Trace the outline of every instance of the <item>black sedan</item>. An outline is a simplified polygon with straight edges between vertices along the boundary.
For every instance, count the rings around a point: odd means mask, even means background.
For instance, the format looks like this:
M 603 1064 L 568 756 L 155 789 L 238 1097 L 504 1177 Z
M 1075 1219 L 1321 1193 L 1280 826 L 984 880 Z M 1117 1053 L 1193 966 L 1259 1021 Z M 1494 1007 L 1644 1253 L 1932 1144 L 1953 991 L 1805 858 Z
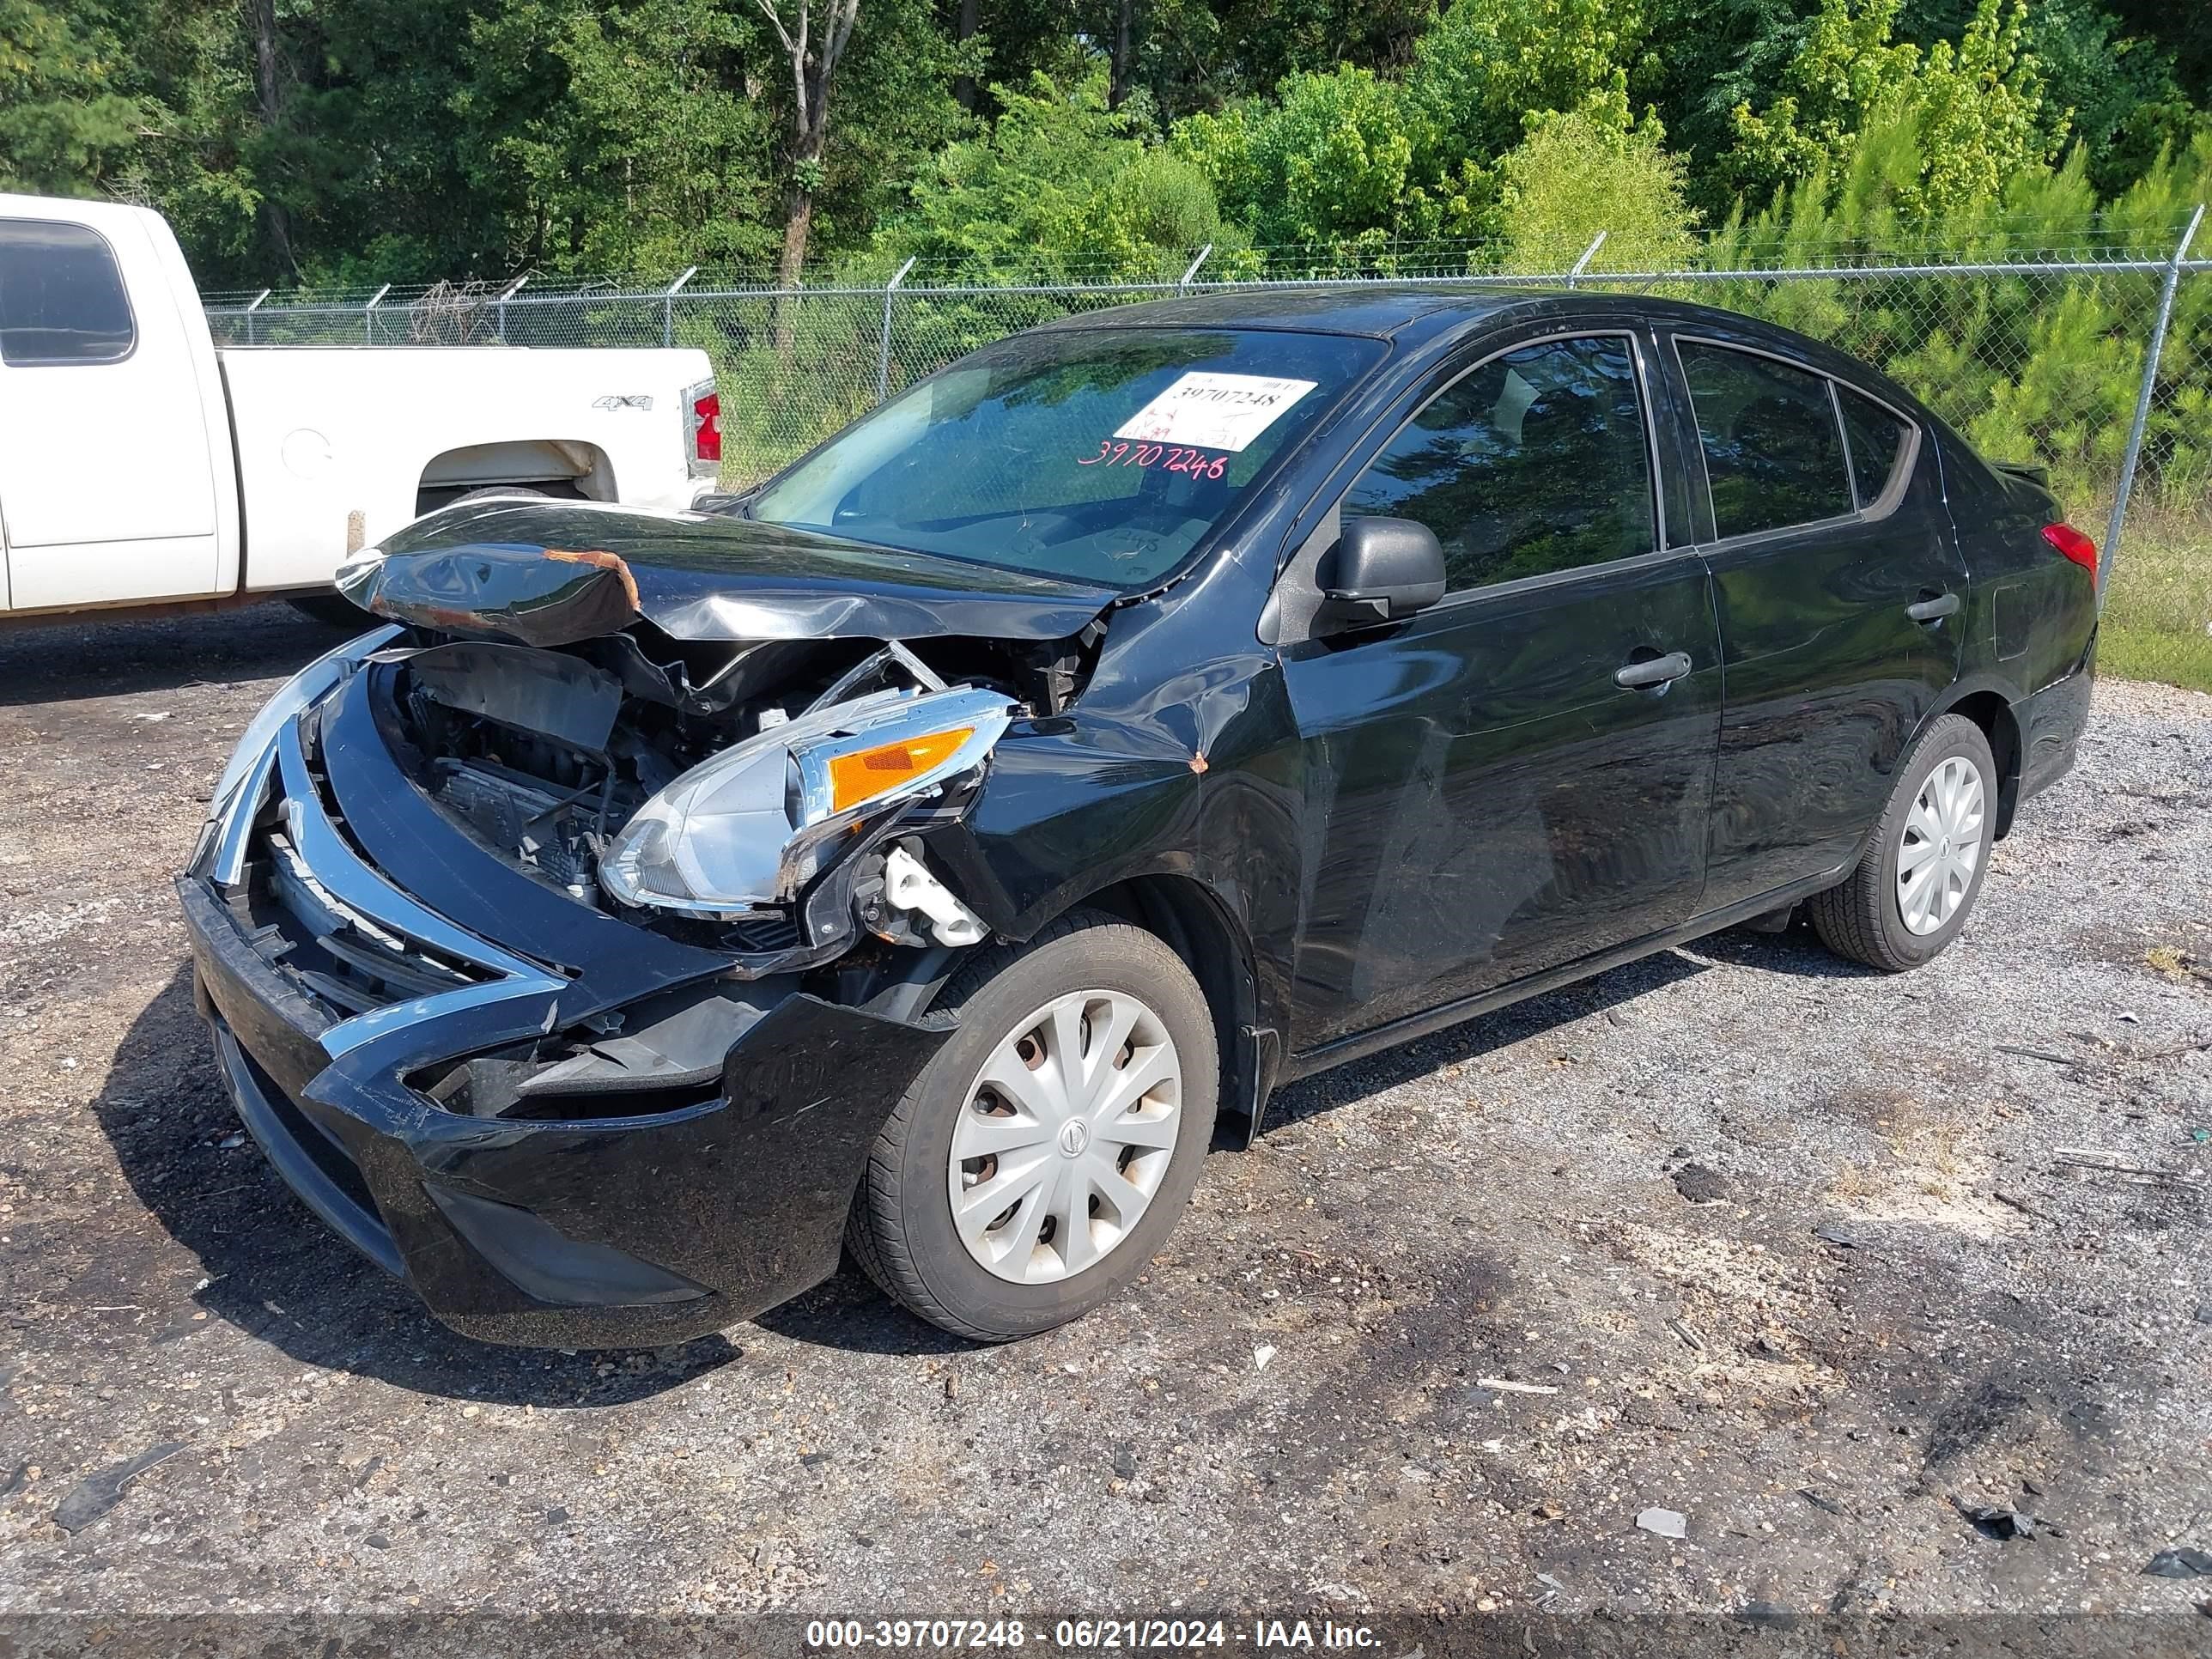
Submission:
M 845 1250 L 925 1318 L 975 1339 L 1017 1338 L 1075 1317 L 1139 1273 L 1182 1212 L 1222 1112 L 1256 1136 L 1279 1084 L 1714 930 L 1805 910 L 1829 947 L 1875 969 L 1925 963 L 1959 934 L 2020 804 L 2068 769 L 2090 704 L 2097 557 L 2031 468 L 1989 465 L 1911 396 L 1869 368 L 1781 330 L 1686 305 L 1564 293 L 1386 289 L 1220 296 L 1097 313 L 1002 341 L 909 389 L 750 494 L 677 514 L 544 500 L 473 501 L 424 518 L 340 574 L 341 587 L 386 624 L 304 671 L 241 741 L 180 890 L 219 1062 L 246 1125 L 307 1205 L 465 1334 L 524 1345 L 657 1345 L 732 1324 L 823 1279 Z

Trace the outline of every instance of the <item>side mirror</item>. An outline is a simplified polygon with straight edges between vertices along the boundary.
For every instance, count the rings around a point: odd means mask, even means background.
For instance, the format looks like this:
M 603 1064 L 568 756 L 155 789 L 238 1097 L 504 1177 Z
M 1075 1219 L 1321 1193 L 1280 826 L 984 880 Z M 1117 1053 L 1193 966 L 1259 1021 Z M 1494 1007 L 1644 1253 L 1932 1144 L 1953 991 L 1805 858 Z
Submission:
M 1324 599 L 1316 617 L 1316 631 L 1336 632 L 1403 620 L 1438 602 L 1446 592 L 1447 579 L 1443 552 L 1434 532 L 1415 520 L 1388 517 L 1356 517 L 1345 520 L 1340 541 L 1321 559 L 1316 580 Z

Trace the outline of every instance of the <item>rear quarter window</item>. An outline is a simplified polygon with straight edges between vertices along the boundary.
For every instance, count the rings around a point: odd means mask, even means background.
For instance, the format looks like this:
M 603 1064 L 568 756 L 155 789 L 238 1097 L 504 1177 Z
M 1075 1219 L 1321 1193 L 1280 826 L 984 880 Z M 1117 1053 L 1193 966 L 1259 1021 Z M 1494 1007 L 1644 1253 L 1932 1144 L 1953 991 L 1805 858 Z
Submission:
M 1859 508 L 1863 511 L 1871 507 L 1887 491 L 1906 453 L 1911 428 L 1898 416 L 1867 398 L 1838 383 L 1837 392 L 1849 447 L 1851 475 Z
M 106 239 L 83 226 L 35 220 L 0 221 L 0 363 L 20 366 L 112 362 L 129 356 L 136 342 L 133 319 L 119 268 Z
M 1850 470 L 1836 410 L 1826 377 L 1777 360 L 1721 346 L 1685 340 L 1677 346 L 1692 398 L 1709 483 L 1717 538 L 1723 539 L 1848 515 L 1855 510 Z

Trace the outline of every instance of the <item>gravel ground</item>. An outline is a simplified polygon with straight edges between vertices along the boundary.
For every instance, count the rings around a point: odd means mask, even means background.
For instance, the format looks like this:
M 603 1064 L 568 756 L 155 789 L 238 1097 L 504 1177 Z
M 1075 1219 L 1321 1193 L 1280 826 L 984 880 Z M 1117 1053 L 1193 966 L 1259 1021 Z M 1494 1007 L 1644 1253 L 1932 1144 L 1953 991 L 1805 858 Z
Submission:
M 1170 1249 L 1132 1295 L 1059 1334 L 997 1351 L 963 1346 L 893 1310 L 855 1273 L 726 1336 L 648 1354 L 538 1353 L 479 1347 L 446 1334 L 291 1200 L 228 1113 L 195 1018 L 168 874 L 186 855 L 207 787 L 239 729 L 280 678 L 334 637 L 275 607 L 221 617 L 0 636 L 0 1247 L 7 1328 L 0 1344 L 0 1610 L 724 1611 L 1323 1607 L 1359 1611 L 1797 1609 L 2182 1611 L 2212 1585 L 2142 1575 L 2155 1551 L 2212 1545 L 2212 1260 L 2206 1253 L 2212 1074 L 2212 696 L 2105 683 L 2080 767 L 1998 849 L 1978 916 L 1934 967 L 1893 980 L 1843 968 L 1803 933 L 1722 935 L 1285 1091 L 1256 1151 L 1216 1153 Z M 1983 1536 L 1960 1505 L 2033 1514 L 2035 1538 Z M 1648 1508 L 1686 1517 L 1679 1542 L 1638 1528 Z M 113 1500 L 117 1466 L 174 1445 Z

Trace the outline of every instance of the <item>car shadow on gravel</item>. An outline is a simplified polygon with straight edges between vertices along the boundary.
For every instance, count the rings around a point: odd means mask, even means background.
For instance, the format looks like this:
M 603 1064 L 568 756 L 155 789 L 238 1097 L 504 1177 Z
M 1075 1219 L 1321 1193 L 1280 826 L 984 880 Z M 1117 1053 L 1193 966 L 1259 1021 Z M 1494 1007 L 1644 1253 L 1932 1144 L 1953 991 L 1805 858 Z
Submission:
M 1706 964 L 1669 950 L 1644 957 L 1595 977 L 1473 1018 L 1427 1036 L 1285 1086 L 1278 1092 L 1267 1109 L 1263 1130 L 1269 1133 L 1328 1110 L 1389 1091 L 1424 1074 L 1473 1060 L 1595 1015 L 1606 1015 L 1624 1025 L 1637 1024 L 1636 1017 L 1623 1007 L 1647 993 L 1706 972 Z
M 1801 915 L 1784 932 L 1775 933 L 1739 928 L 1700 939 L 1692 947 L 1700 955 L 1733 965 L 1804 976 L 1844 980 L 1889 978 L 1881 970 L 1839 957 L 1823 945 L 1811 926 Z
M 301 1364 L 352 1373 L 420 1392 L 490 1404 L 554 1408 L 617 1405 L 651 1397 L 729 1363 L 741 1352 L 721 1334 L 659 1349 L 630 1353 L 517 1349 L 479 1343 L 446 1330 L 425 1313 L 410 1289 L 358 1257 L 298 1202 L 241 1131 L 214 1068 L 208 1036 L 194 1009 L 188 964 L 145 1006 L 121 1042 L 93 1110 L 134 1194 L 170 1235 L 199 1260 L 197 1276 L 177 1276 L 163 1322 L 150 1333 L 153 1344 L 189 1340 L 217 1319 L 273 1346 Z M 111 1253 L 119 1262 L 141 1249 L 134 1237 L 91 1241 L 95 1260 L 83 1276 L 97 1276 Z M 153 1304 L 167 1285 L 144 1285 L 140 1291 Z
M 1796 975 L 1837 979 L 1881 978 L 1880 971 L 1840 958 L 1826 950 L 1802 915 L 1780 934 L 1738 927 L 1700 938 L 1681 950 L 1663 951 L 1583 981 L 1472 1019 L 1400 1048 L 1285 1087 L 1268 1108 L 1265 1127 L 1271 1130 L 1398 1086 L 1422 1074 L 1473 1059 L 1598 1013 L 1626 1027 L 1638 1023 L 1632 1005 L 1647 993 L 1706 971 L 1711 962 Z
M 897 1356 L 953 1354 L 980 1351 L 986 1346 L 944 1331 L 906 1310 L 878 1289 L 848 1255 L 838 1273 L 823 1285 L 756 1317 L 752 1324 L 795 1342 L 855 1352 Z
M 224 613 L 217 628 L 208 613 L 137 621 L 39 625 L 0 629 L 0 707 L 167 690 L 204 683 L 286 678 L 355 632 L 313 620 L 283 603 L 270 603 Z M 363 615 L 363 629 L 375 621 Z

